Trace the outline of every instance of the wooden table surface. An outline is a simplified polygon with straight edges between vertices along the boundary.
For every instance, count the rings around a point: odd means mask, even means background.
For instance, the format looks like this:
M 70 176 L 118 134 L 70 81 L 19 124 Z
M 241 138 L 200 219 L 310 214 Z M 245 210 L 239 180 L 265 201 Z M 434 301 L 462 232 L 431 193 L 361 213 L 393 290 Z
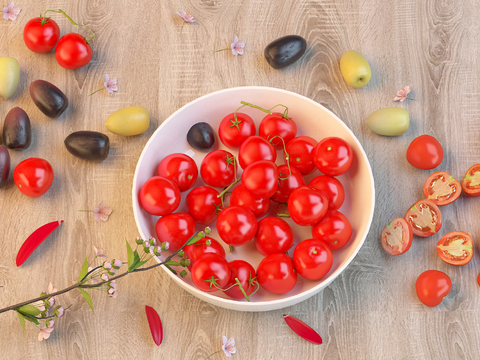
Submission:
M 376 205 L 372 226 L 363 247 L 348 268 L 325 290 L 306 301 L 286 309 L 261 313 L 242 313 L 214 307 L 186 293 L 160 269 L 128 276 L 118 281 L 119 298 L 109 299 L 104 293 L 92 291 L 95 315 L 77 290 L 60 296 L 62 305 L 72 305 L 46 342 L 37 342 L 38 330 L 29 323 L 23 335 L 15 312 L 0 314 L 0 359 L 85 359 L 110 358 L 202 359 L 221 348 L 221 335 L 236 338 L 238 359 L 479 359 L 480 350 L 480 292 L 476 280 L 479 270 L 479 244 L 475 239 L 474 258 L 468 265 L 456 268 L 441 261 L 434 248 L 441 234 L 462 229 L 477 239 L 480 234 L 480 200 L 463 195 L 452 205 L 442 208 L 444 223 L 439 235 L 424 239 L 416 238 L 409 252 L 399 257 L 388 256 L 379 245 L 380 230 L 394 217 L 403 216 L 407 208 L 423 195 L 422 186 L 427 176 L 435 171 L 415 170 L 405 159 L 406 148 L 414 138 L 425 133 L 437 137 L 446 152 L 440 168 L 460 180 L 471 165 L 479 163 L 480 93 L 479 1 L 369 0 L 290 1 L 286 0 L 117 1 L 17 1 L 22 11 L 15 22 L 0 20 L 0 55 L 17 58 L 21 68 L 20 86 L 12 99 L 0 101 L 0 124 L 9 110 L 18 105 L 29 114 L 33 129 L 32 146 L 23 152 L 11 152 L 12 169 L 22 160 L 33 156 L 50 160 L 56 174 L 51 190 L 36 200 L 19 193 L 12 179 L 0 192 L 0 308 L 38 296 L 52 282 L 59 290 L 74 283 L 86 255 L 91 257 L 94 245 L 103 247 L 111 257 L 125 258 L 125 239 L 133 240 L 138 235 L 131 204 L 131 185 L 138 157 L 153 131 L 176 109 L 204 94 L 235 86 L 258 85 L 282 88 L 307 96 L 336 113 L 355 133 L 369 158 L 375 179 Z M 53 53 L 37 55 L 26 48 L 21 33 L 26 22 L 46 9 L 64 9 L 73 19 L 90 25 L 95 32 L 92 62 L 85 67 L 74 71 L 58 67 Z M 100 163 L 86 162 L 67 153 L 62 140 L 76 130 L 93 130 L 108 134 L 112 145 L 108 159 Z M 308 50 L 294 66 L 274 71 L 263 58 L 263 49 L 270 41 L 287 34 L 299 34 L 307 40 Z M 151 124 L 146 133 L 132 138 L 109 134 L 104 121 L 114 110 L 133 105 L 144 106 L 150 114 Z M 58 120 L 47 119 L 35 106 L 28 93 L 29 84 L 38 78 L 50 81 L 66 93 L 71 105 Z M 364 121 L 371 112 L 384 107 L 402 107 L 410 112 L 411 123 L 407 134 L 392 138 L 378 136 L 369 130 Z M 441 305 L 429 309 L 418 300 L 413 284 L 420 273 L 431 268 L 443 271 L 452 278 L 452 289 Z M 369 60 L 373 75 L 368 86 L 354 90 L 343 81 L 339 66 L 340 55 L 350 49 L 358 50 Z M 15 256 L 24 239 L 41 224 L 62 219 L 66 222 L 20 267 L 15 267 Z M 313 345 L 294 335 L 282 319 L 283 312 L 298 317 L 318 330 L 325 344 Z M 160 313 L 164 326 L 164 342 L 159 348 L 153 344 L 144 313 L 144 304 L 152 306 Z M 77 211 L 94 208 L 103 200 L 114 210 L 107 223 L 93 221 L 93 214 Z M 119 91 L 112 96 L 103 91 L 89 97 L 90 92 L 102 87 L 105 73 L 118 78 Z M 245 55 L 234 57 L 229 51 L 213 54 L 213 50 L 228 47 L 235 35 L 246 42 Z M 416 101 L 392 102 L 396 92 L 408 84 Z M 184 25 L 175 13 L 183 9 L 194 15 L 197 23 Z M 76 30 L 67 20 L 54 13 L 63 34 Z M 221 352 L 211 359 L 225 358 Z

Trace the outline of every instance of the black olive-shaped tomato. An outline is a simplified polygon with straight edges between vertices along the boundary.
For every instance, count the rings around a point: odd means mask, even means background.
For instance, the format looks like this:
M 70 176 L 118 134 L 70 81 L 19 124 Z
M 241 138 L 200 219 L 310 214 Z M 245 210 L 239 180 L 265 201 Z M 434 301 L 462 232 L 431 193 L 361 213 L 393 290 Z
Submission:
M 109 151 L 109 138 L 104 134 L 92 131 L 79 131 L 69 134 L 64 142 L 67 149 L 71 154 L 82 159 L 88 160 L 101 161 L 107 158 Z
M 25 111 L 19 107 L 15 107 L 9 111 L 5 119 L 3 129 L 3 142 L 6 147 L 10 149 L 17 150 L 22 150 L 26 149 L 30 146 L 31 140 L 31 126 L 29 118 Z
M 9 174 L 10 168 L 10 156 L 8 151 L 6 147 L 2 145 L 0 145 L 0 188 L 4 187 L 8 181 Z
M 65 110 L 68 106 L 68 100 L 65 94 L 59 89 L 54 85 L 46 81 L 42 80 L 37 80 L 32 82 L 29 89 L 31 98 L 37 107 L 47 116 L 53 119 L 58 118 Z
M 214 146 L 215 142 L 215 137 L 213 128 L 209 124 L 204 122 L 201 122 L 196 124 L 191 127 L 187 134 L 187 140 L 190 145 L 195 149 L 201 151 L 208 151 Z
M 306 41 L 303 37 L 296 35 L 288 35 L 275 40 L 266 46 L 264 53 L 267 62 L 275 69 L 280 69 L 292 64 L 300 58 L 304 53 L 306 49 Z

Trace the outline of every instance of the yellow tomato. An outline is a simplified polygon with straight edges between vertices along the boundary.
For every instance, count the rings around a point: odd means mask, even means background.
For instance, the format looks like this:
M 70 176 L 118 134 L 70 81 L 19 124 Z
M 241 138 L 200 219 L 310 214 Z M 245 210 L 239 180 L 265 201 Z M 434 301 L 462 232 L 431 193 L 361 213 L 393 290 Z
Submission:
M 19 84 L 20 70 L 19 64 L 17 60 L 13 58 L 9 57 L 0 57 L 0 96 L 6 99 L 10 98 L 15 92 Z
M 350 85 L 355 88 L 359 88 L 365 86 L 370 81 L 371 77 L 371 69 L 368 62 L 363 55 L 358 52 L 354 50 L 350 50 L 343 54 L 340 60 L 340 66 L 341 72 L 346 82 Z
M 146 109 L 142 107 L 138 106 L 133 106 L 118 110 L 111 114 L 106 121 L 106 125 L 107 129 L 113 133 L 120 135 L 127 136 L 137 135 L 143 133 L 148 129 L 150 120 L 149 119 L 149 115 Z

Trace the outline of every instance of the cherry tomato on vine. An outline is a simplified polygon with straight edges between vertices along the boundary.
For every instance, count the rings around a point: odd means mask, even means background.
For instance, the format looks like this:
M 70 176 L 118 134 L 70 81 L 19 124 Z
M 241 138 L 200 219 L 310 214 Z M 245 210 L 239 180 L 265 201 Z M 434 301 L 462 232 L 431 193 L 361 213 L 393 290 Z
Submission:
M 290 195 L 288 202 L 288 208 L 291 219 L 296 223 L 303 226 L 312 226 L 319 222 L 325 215 L 328 209 L 328 201 L 324 194 L 306 186 L 302 186 L 294 190 Z
M 255 289 L 259 287 L 256 277 L 255 269 L 247 262 L 242 260 L 235 260 L 228 263 L 231 273 L 230 279 L 226 285 L 224 293 L 230 297 L 236 299 L 241 299 L 245 298 L 245 296 L 239 287 L 241 286 L 247 296 L 251 295 Z M 237 285 L 239 281 L 240 285 Z
M 453 265 L 460 266 L 465 265 L 471 261 L 473 256 L 473 244 L 472 239 L 470 235 L 462 231 L 455 231 L 446 234 L 440 239 L 437 245 L 437 253 L 442 260 L 447 263 Z
M 59 65 L 67 69 L 76 69 L 84 66 L 88 64 L 92 58 L 92 49 L 83 36 L 76 33 L 68 33 L 60 38 L 55 50 L 55 56 Z
M 242 207 L 236 206 L 228 206 L 219 213 L 217 220 L 217 230 L 219 235 L 224 242 L 229 245 L 236 246 L 244 245 L 253 239 L 257 230 L 257 222 L 255 217 L 252 212 Z
M 261 198 L 252 194 L 241 184 L 238 184 L 234 189 L 230 197 L 230 204 L 235 206 L 239 206 L 249 210 L 258 218 L 264 216 L 268 211 L 270 207 L 270 198 Z
M 283 294 L 292 290 L 297 282 L 297 274 L 294 268 L 293 262 L 291 258 L 285 254 L 273 254 L 264 258 L 257 267 L 257 280 L 261 287 L 267 291 L 278 294 Z
M 307 175 L 315 171 L 316 167 L 313 161 L 313 152 L 318 142 L 314 139 L 308 136 L 300 136 L 292 139 L 286 145 L 286 151 L 289 155 L 289 161 L 290 165 L 294 167 L 300 171 L 303 175 Z M 286 156 L 284 153 L 284 158 L 286 162 Z
M 338 176 L 348 171 L 353 161 L 353 152 L 349 144 L 343 139 L 336 137 L 329 137 L 321 140 L 314 149 L 313 156 L 313 160 L 318 170 L 322 172 L 323 174 L 331 176 Z
M 474 196 L 480 196 L 480 164 L 476 164 L 468 169 L 462 182 L 462 188 L 467 195 Z
M 198 223 L 204 225 L 208 225 L 214 222 L 222 208 L 222 201 L 217 190 L 207 186 L 203 186 L 192 189 L 187 195 L 185 201 L 185 206 L 186 210 L 194 219 Z
M 333 177 L 325 175 L 321 175 L 314 178 L 309 182 L 308 186 L 323 193 L 327 197 L 329 204 L 329 210 L 338 210 L 342 205 L 344 201 L 345 197 L 344 187 L 339 180 Z
M 183 192 L 191 188 L 196 182 L 198 175 L 198 169 L 194 160 L 190 157 L 181 153 L 173 153 L 163 158 L 158 167 L 158 175 L 166 178 L 174 182 L 178 185 L 180 192 Z
M 395 255 L 399 255 L 404 253 L 408 251 L 411 246 L 413 237 L 413 231 L 411 225 L 402 218 L 396 218 L 390 222 L 382 231 L 380 240 L 383 248 L 388 254 Z
M 254 122 L 250 116 L 246 114 L 242 113 L 236 113 L 236 120 L 235 117 L 235 112 L 226 116 L 220 123 L 218 131 L 219 137 L 222 143 L 227 147 L 232 149 L 239 148 L 245 140 L 252 136 L 254 136 L 256 132 L 256 128 Z
M 435 270 L 429 270 L 424 272 L 418 277 L 415 285 L 418 298 L 424 304 L 430 307 L 434 307 L 440 304 L 445 296 L 447 296 L 450 291 L 452 283 L 448 275 L 442 272 Z
M 427 170 L 432 169 L 440 165 L 443 159 L 443 149 L 441 145 L 438 140 L 431 136 L 427 135 L 423 135 L 414 139 L 409 146 L 406 153 L 407 161 L 413 166 L 419 169 Z
M 151 215 L 162 216 L 170 214 L 176 210 L 180 204 L 181 196 L 178 186 L 172 181 L 160 176 L 154 176 L 147 180 L 142 187 L 139 194 L 140 203 L 144 210 L 151 214 Z
M 190 237 L 194 235 L 196 228 L 195 222 L 192 216 L 187 213 L 175 213 L 169 215 L 163 216 L 158 220 L 155 227 L 158 241 L 163 242 L 167 241 L 169 244 L 169 250 L 173 252 L 177 251 Z
M 29 158 L 22 161 L 15 167 L 13 176 L 15 184 L 21 192 L 27 196 L 34 198 L 39 197 L 46 193 L 51 186 L 54 178 L 54 175 L 52 167 L 48 161 L 40 158 Z
M 249 165 L 257 161 L 264 160 L 268 160 L 274 162 L 276 161 L 277 154 L 275 149 L 273 145 L 267 140 L 262 137 L 258 136 L 251 136 L 243 142 L 240 148 L 238 156 L 238 160 L 240 165 L 242 169 L 246 169 Z
M 206 253 L 199 257 L 192 266 L 191 273 L 192 280 L 196 287 L 205 292 L 213 292 L 218 290 L 226 285 L 230 279 L 231 273 L 227 260 L 223 257 L 214 253 Z
M 330 270 L 333 264 L 333 255 L 331 249 L 323 241 L 316 239 L 308 239 L 300 242 L 295 248 L 293 256 L 293 263 L 298 274 L 307 279 L 312 280 L 318 280 L 324 277 Z
M 342 248 L 350 240 L 352 232 L 352 227 L 346 216 L 337 210 L 329 210 L 321 220 L 312 227 L 312 236 L 317 239 L 324 241 L 329 246 L 331 250 L 336 250 Z
M 51 51 L 57 43 L 60 37 L 60 30 L 58 24 L 50 18 L 40 17 L 36 17 L 27 22 L 24 28 L 23 34 L 25 45 L 32 51 L 38 53 L 45 53 Z
M 277 165 L 270 161 L 262 160 L 251 164 L 246 168 L 242 174 L 241 181 L 245 188 L 254 195 L 263 198 L 270 198 L 277 191 L 279 173 Z
M 418 236 L 423 237 L 431 236 L 439 231 L 442 225 L 442 215 L 437 205 L 430 200 L 424 199 L 416 202 L 407 212 L 404 219 L 412 226 L 413 233 Z
M 455 201 L 460 196 L 461 192 L 461 186 L 459 182 L 455 179 L 448 173 L 443 171 L 438 171 L 429 176 L 426 181 L 423 188 L 424 194 L 426 198 L 434 202 L 438 206 L 443 206 L 451 203 Z
M 262 120 L 259 126 L 259 135 L 264 138 L 271 141 L 274 147 L 278 150 L 283 149 L 285 144 L 287 143 L 295 137 L 297 133 L 297 127 L 294 121 L 290 118 L 284 118 L 282 114 L 277 113 L 273 113 L 265 116 Z M 273 138 L 276 136 L 282 137 L 283 141 L 279 138 Z
M 236 159 L 230 152 L 223 150 L 215 150 L 206 155 L 200 166 L 200 173 L 203 180 L 206 184 L 215 187 L 224 188 L 231 184 L 235 180 L 236 164 Z
M 220 243 L 216 240 L 208 236 L 204 237 L 195 243 L 191 245 L 186 245 L 184 248 L 184 258 L 190 260 L 190 265 L 187 267 L 190 271 L 194 262 L 201 256 L 206 253 L 214 253 L 219 255 L 225 258 L 225 251 Z
M 294 234 L 288 223 L 281 219 L 276 217 L 265 217 L 258 222 L 257 231 L 255 237 L 255 246 L 260 253 L 265 256 L 278 253 L 285 253 L 294 245 Z
M 287 202 L 289 197 L 293 190 L 301 186 L 305 186 L 305 182 L 302 175 L 300 171 L 293 167 L 289 169 L 287 165 L 282 165 L 278 167 L 279 177 L 277 189 L 271 199 L 276 202 L 281 203 Z

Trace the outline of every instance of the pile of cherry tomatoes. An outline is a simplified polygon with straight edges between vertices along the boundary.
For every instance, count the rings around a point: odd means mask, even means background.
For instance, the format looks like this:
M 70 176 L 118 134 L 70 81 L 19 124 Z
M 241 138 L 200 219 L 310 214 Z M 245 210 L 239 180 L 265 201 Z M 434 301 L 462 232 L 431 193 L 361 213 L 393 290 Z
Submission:
M 243 106 L 250 106 L 268 113 L 260 122 L 257 133 L 256 124 L 249 115 L 237 111 L 227 115 L 221 122 L 216 134 L 207 123 L 197 123 L 188 131 L 187 140 L 194 149 L 208 152 L 198 168 L 194 160 L 186 154 L 176 153 L 164 157 L 158 164 L 157 175 L 146 180 L 139 193 L 139 204 L 148 213 L 159 217 L 155 227 L 158 240 L 169 242 L 169 251 L 177 251 L 194 235 L 197 225 L 211 225 L 215 222 L 220 240 L 207 236 L 194 244 L 185 246 L 183 256 L 190 261 L 189 268 L 194 285 L 205 292 L 221 290 L 234 299 L 247 298 L 260 287 L 272 293 L 285 294 L 294 288 L 298 275 L 311 280 L 321 279 L 331 270 L 334 251 L 342 247 L 350 240 L 352 229 L 349 220 L 338 210 L 344 202 L 345 192 L 341 182 L 335 177 L 348 171 L 353 161 L 353 151 L 346 141 L 337 137 L 322 138 L 319 142 L 308 136 L 297 136 L 297 125 L 288 115 L 288 108 L 281 114 L 242 101 Z M 252 241 L 264 257 L 256 269 L 245 260 L 226 261 L 223 243 L 233 251 L 233 247 L 243 246 Z M 298 225 L 311 227 L 311 238 L 302 240 L 295 246 L 292 259 L 287 253 L 294 245 L 294 231 L 282 217 L 289 217 Z M 238 151 L 238 158 L 226 150 L 211 150 L 216 137 L 229 149 Z M 185 212 L 176 212 L 181 200 L 181 192 L 188 192 L 185 197 Z M 318 170 L 324 174 L 315 177 L 307 184 L 304 177 Z M 276 165 L 277 151 L 282 151 L 284 165 Z M 277 206 L 277 216 L 265 216 L 272 206 Z M 193 188 L 199 175 L 206 185 Z

